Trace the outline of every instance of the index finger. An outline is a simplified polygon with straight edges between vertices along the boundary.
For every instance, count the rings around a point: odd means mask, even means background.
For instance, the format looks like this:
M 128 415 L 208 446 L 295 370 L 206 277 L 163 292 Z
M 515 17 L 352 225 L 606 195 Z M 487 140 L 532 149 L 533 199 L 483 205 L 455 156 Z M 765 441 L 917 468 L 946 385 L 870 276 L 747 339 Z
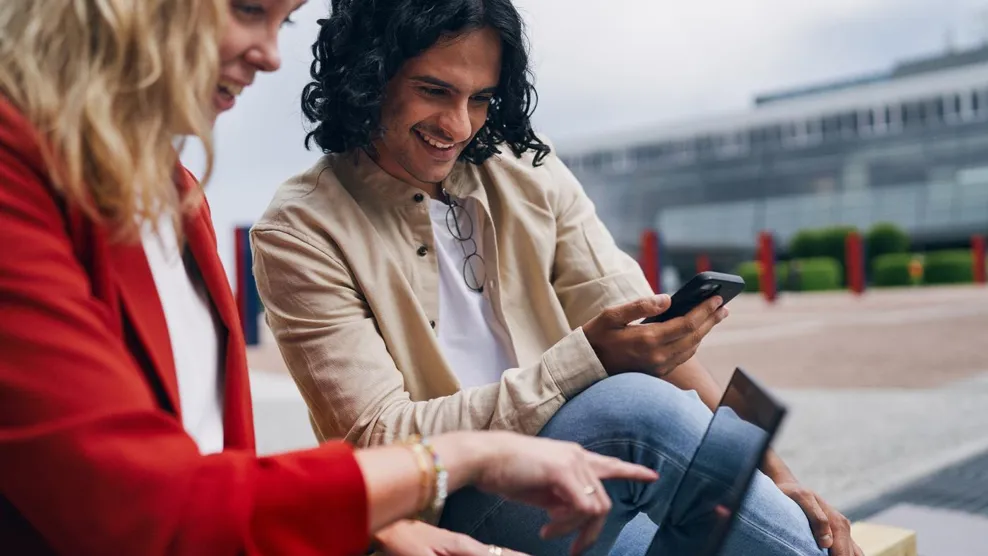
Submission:
M 818 496 L 815 497 L 819 504 L 827 515 L 832 525 L 833 543 L 830 549 L 831 556 L 854 556 L 854 543 L 851 537 L 851 530 L 847 523 L 846 519 L 824 500 Z
M 640 465 L 629 463 L 619 459 L 590 452 L 586 457 L 588 463 L 592 471 L 596 474 L 599 479 L 625 479 L 643 482 L 654 482 L 660 477 L 656 471 Z
M 666 336 L 669 341 L 674 341 L 695 333 L 702 329 L 704 323 L 714 315 L 723 304 L 723 298 L 719 296 L 714 296 L 698 305 L 692 309 L 684 316 L 670 320 L 664 325 L 670 325 L 671 329 Z

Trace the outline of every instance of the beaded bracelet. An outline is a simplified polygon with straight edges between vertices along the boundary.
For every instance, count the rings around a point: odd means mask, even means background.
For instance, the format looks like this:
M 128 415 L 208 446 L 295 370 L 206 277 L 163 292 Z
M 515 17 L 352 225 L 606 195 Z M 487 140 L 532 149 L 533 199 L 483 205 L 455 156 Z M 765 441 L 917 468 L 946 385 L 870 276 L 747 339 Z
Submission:
M 432 462 L 436 480 L 436 486 L 432 503 L 432 510 L 437 515 L 441 513 L 448 496 L 448 472 L 442 463 L 436 451 L 428 438 L 423 438 L 420 443 L 429 453 L 432 457 Z
M 425 514 L 431 511 L 436 518 L 440 515 L 448 495 L 448 472 L 442 463 L 440 458 L 428 438 L 422 438 L 414 434 L 405 441 L 409 445 L 415 455 L 422 474 L 422 496 L 419 504 L 420 514 Z

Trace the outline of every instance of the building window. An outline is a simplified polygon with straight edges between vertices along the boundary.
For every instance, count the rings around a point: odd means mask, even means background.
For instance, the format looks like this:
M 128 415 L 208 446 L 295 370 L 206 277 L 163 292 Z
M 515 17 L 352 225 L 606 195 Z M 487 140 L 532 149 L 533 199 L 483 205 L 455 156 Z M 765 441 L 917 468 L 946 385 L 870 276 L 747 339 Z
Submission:
M 890 132 L 897 132 L 902 130 L 904 124 L 903 119 L 903 114 L 904 106 L 889 106 L 886 113 L 887 121 L 887 125 Z
M 839 136 L 840 130 L 840 116 L 827 116 L 822 118 L 821 123 L 822 134 L 825 141 L 833 140 Z
M 806 121 L 806 144 L 815 144 L 820 142 L 823 136 L 822 131 L 821 120 L 817 119 L 814 119 Z
M 858 136 L 859 132 L 859 117 L 857 112 L 848 112 L 841 117 L 840 124 L 841 136 L 844 138 L 853 138 Z
M 696 139 L 696 148 L 699 155 L 704 156 L 708 156 L 711 152 L 713 148 L 713 142 L 711 136 L 701 136 Z
M 805 137 L 803 124 L 799 124 L 792 122 L 782 126 L 780 129 L 781 133 L 781 143 L 784 148 L 798 147 L 804 143 L 804 139 Z
M 661 157 L 662 151 L 662 147 L 658 145 L 651 145 L 647 146 L 639 147 L 633 150 L 633 156 L 635 159 L 637 165 L 647 165 L 654 162 Z
M 953 94 L 941 99 L 941 105 L 943 109 L 943 120 L 948 123 L 952 123 L 956 122 L 960 119 L 961 105 L 961 100 L 959 95 Z
M 627 149 L 623 149 L 614 154 L 611 161 L 611 170 L 616 173 L 632 173 L 636 168 L 636 160 L 633 154 Z

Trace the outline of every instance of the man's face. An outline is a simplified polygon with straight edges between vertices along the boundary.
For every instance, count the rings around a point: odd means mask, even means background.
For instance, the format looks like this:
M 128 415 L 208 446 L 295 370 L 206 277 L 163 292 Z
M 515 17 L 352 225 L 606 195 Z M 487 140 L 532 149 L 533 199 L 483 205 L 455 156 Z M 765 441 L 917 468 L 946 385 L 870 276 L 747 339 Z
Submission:
M 501 65 L 501 41 L 496 31 L 486 27 L 436 44 L 419 56 L 407 61 L 387 86 L 382 111 L 383 137 L 373 143 L 378 154 L 378 164 L 391 175 L 409 184 L 429 190 L 429 184 L 438 183 L 448 176 L 459 156 L 485 123 L 491 99 L 499 82 Z

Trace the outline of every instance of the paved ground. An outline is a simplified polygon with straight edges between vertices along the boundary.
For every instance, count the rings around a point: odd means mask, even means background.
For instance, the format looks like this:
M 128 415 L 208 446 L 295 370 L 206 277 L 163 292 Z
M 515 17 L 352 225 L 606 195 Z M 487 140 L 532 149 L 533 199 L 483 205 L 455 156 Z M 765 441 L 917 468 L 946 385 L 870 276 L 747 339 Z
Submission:
M 988 396 L 988 372 L 978 376 L 933 389 L 853 389 L 849 390 L 779 389 L 780 397 L 790 405 L 790 413 L 777 445 L 780 454 L 799 477 L 841 508 L 856 506 L 881 493 L 898 487 L 947 465 L 988 449 L 988 412 L 984 409 Z
M 735 366 L 742 366 L 774 387 L 846 389 L 859 388 L 920 388 L 940 385 L 988 370 L 988 288 L 960 288 L 874 290 L 859 298 L 845 293 L 801 294 L 784 296 L 772 307 L 756 295 L 745 295 L 730 303 L 731 314 L 703 343 L 699 354 L 703 363 L 723 381 Z
M 789 417 L 775 447 L 802 480 L 844 511 L 870 507 L 874 511 L 876 497 L 904 489 L 937 471 L 988 450 L 988 288 L 960 287 L 874 291 L 860 298 L 842 293 L 786 296 L 770 308 L 757 296 L 744 296 L 731 303 L 732 315 L 704 342 L 699 358 L 724 383 L 735 366 L 742 366 L 768 384 L 790 407 Z M 250 353 L 259 449 L 269 452 L 313 444 L 305 409 L 269 337 L 263 346 Z M 935 523 L 928 510 L 893 508 L 877 518 L 908 527 L 915 520 Z M 959 525 L 954 540 L 962 540 L 967 522 Z M 951 556 L 951 552 L 920 551 L 928 556 Z M 974 496 L 988 504 L 988 492 L 972 492 Z
M 988 451 L 949 466 L 898 489 L 889 492 L 866 503 L 849 510 L 848 515 L 849 519 L 865 519 L 879 515 L 891 508 L 905 504 L 960 512 L 979 517 L 983 523 L 988 524 L 988 462 Z M 986 542 L 988 540 L 988 525 L 983 529 Z

